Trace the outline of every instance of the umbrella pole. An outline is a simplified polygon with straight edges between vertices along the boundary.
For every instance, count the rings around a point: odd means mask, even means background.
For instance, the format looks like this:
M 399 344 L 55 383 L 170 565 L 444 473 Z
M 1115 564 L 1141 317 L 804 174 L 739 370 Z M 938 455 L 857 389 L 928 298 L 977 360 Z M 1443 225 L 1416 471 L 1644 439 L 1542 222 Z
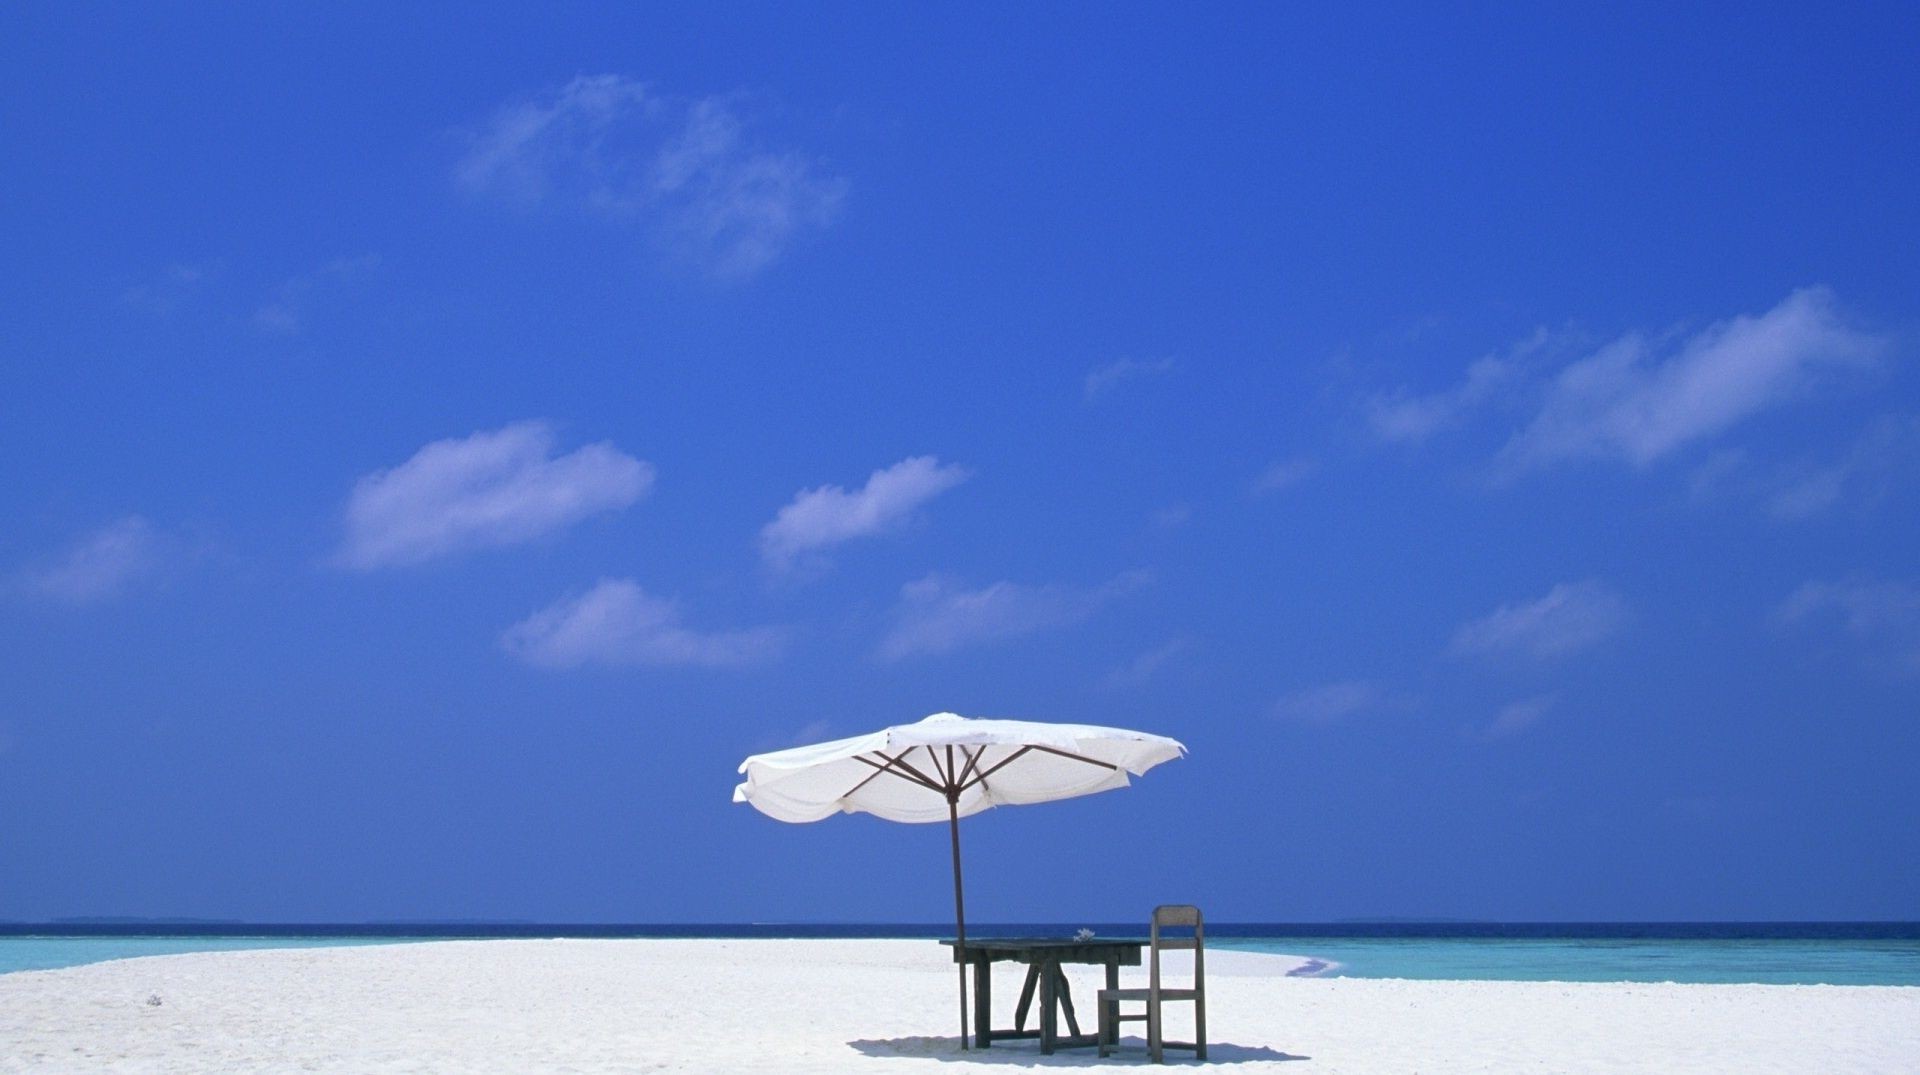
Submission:
M 958 824 L 957 819 L 957 793 L 948 795 L 956 917 L 956 959 L 958 963 L 961 1022 L 961 1044 L 963 1050 L 970 1048 L 966 989 L 967 981 L 965 947 L 965 925 Z

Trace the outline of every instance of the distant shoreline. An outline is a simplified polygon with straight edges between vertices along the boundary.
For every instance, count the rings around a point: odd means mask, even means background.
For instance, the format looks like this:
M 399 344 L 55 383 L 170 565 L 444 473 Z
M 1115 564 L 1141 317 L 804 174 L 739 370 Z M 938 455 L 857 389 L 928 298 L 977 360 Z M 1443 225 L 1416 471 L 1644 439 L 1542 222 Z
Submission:
M 319 937 L 576 938 L 682 938 L 743 939 L 766 938 L 939 938 L 953 935 L 952 923 L 854 922 L 784 922 L 604 923 L 471 920 L 394 920 L 351 922 L 260 922 L 196 918 L 95 917 L 0 922 L 0 936 L 88 937 L 93 936 Z M 1277 937 L 1688 940 L 1920 940 L 1920 922 L 1878 921 L 1773 922 L 1504 922 L 1376 919 L 1326 922 L 1208 922 L 1208 935 L 1224 939 Z M 1070 935 L 1083 927 L 1111 937 L 1144 933 L 1144 922 L 970 922 L 968 931 L 983 935 Z

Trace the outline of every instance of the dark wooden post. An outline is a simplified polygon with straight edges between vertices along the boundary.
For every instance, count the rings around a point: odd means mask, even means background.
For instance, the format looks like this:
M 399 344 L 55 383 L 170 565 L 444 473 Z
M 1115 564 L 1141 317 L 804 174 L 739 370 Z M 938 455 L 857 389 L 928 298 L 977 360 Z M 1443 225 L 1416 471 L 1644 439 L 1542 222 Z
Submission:
M 974 989 L 973 1027 L 975 1047 L 984 1049 L 991 1047 L 991 982 L 992 978 L 990 962 L 987 958 L 978 958 L 973 961 Z
M 957 813 L 958 787 L 950 784 L 946 792 L 949 807 L 951 844 L 956 914 L 956 959 L 959 975 L 959 990 L 962 1032 L 961 1041 L 963 1050 L 970 1047 L 967 994 L 967 963 L 965 939 L 964 904 Z M 951 770 L 951 751 L 949 747 L 949 767 Z

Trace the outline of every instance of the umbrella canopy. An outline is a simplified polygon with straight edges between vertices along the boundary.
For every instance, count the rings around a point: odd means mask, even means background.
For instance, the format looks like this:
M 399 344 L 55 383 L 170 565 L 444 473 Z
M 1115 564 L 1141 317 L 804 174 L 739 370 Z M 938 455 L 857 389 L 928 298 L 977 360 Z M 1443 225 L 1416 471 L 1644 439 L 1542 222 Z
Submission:
M 733 798 L 783 822 L 812 822 L 840 813 L 866 812 L 894 822 L 929 823 L 967 816 L 998 805 L 1028 804 L 1063 799 L 1127 786 L 1130 777 L 1186 753 L 1183 744 L 1163 736 L 1106 727 L 995 719 L 969 719 L 943 712 L 920 721 L 849 738 L 748 757 L 738 769 L 747 779 L 736 788 Z M 947 790 L 957 786 L 959 794 L 950 811 Z M 948 770 L 949 748 L 959 769 Z
M 746 778 L 735 789 L 733 798 L 783 822 L 814 822 L 839 813 L 869 813 L 888 820 L 910 823 L 950 823 L 961 983 L 962 1045 L 967 1046 L 964 903 L 959 852 L 958 819 L 996 806 L 1045 802 L 1119 788 L 1159 763 L 1184 755 L 1184 745 L 1167 737 L 1108 727 L 992 719 L 969 719 L 942 712 L 913 723 L 849 738 L 748 757 L 738 769 Z

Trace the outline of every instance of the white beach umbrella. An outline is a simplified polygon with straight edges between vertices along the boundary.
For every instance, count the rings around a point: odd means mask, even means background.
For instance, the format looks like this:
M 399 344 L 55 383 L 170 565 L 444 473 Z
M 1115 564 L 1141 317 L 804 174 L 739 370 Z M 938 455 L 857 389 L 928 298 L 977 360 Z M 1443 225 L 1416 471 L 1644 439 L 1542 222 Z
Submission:
M 839 813 L 865 812 L 892 821 L 916 823 L 950 822 L 961 996 L 962 1046 L 966 1047 L 968 1035 L 965 989 L 965 923 L 957 819 L 1000 805 L 1029 804 L 1069 798 L 1122 787 L 1157 764 L 1184 755 L 1185 747 L 1171 738 L 1117 728 L 995 719 L 971 719 L 943 712 L 919 721 L 845 739 L 751 756 L 738 769 L 745 776 L 732 797 L 778 820 L 795 823 L 814 822 Z

